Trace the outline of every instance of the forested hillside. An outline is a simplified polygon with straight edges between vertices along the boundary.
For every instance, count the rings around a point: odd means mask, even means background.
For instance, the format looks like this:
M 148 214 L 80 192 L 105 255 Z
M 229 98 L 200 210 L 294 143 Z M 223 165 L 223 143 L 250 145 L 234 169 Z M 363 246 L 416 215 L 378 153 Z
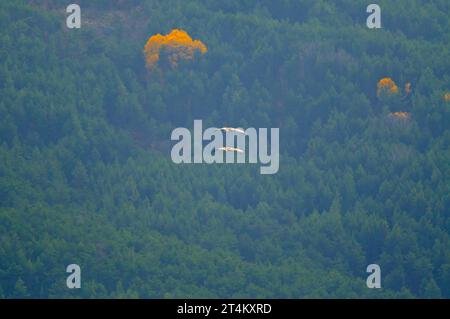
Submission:
M 82 14 L 81 29 L 66 28 L 66 4 L 60 1 L 0 0 L 0 298 L 232 298 L 450 298 L 450 4 L 448 0 L 380 0 L 382 29 L 366 28 L 368 1 L 357 0 L 210 1 L 190 0 L 78 0 Z M 172 130 L 177 127 L 192 128 L 194 119 L 201 119 L 208 127 L 280 128 L 280 166 L 277 174 L 261 175 L 257 164 L 173 164 L 170 155 Z M 162 50 L 157 59 L 145 55 L 144 48 L 151 35 L 168 35 L 174 28 L 187 32 L 201 52 L 188 51 L 174 58 L 173 51 Z M 67 289 L 66 265 L 77 263 L 82 269 L 82 289 Z M 381 265 L 382 289 L 368 289 L 366 283 L 368 264 Z M 160 43 L 172 41 L 155 36 Z

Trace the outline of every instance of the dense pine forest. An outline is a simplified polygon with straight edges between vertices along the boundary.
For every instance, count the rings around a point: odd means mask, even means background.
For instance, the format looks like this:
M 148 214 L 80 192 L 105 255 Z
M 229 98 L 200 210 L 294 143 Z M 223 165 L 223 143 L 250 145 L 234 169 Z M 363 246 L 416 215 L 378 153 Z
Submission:
M 80 0 L 82 28 L 69 30 L 66 25 L 68 2 L 45 0 L 1 0 L 0 6 L 0 298 L 450 298 L 450 2 L 446 0 L 380 0 L 382 29 L 369 29 L 366 25 L 368 1 L 358 0 L 226 0 Z M 174 164 L 171 159 L 171 131 L 177 127 L 192 128 L 195 119 L 201 119 L 206 127 L 280 128 L 280 165 L 277 174 L 261 175 L 257 164 Z M 77 263 L 82 269 L 82 288 L 68 290 L 66 266 Z M 382 289 L 369 289 L 366 284 L 368 264 L 380 265 Z M 180 52 L 176 36 L 193 45 Z

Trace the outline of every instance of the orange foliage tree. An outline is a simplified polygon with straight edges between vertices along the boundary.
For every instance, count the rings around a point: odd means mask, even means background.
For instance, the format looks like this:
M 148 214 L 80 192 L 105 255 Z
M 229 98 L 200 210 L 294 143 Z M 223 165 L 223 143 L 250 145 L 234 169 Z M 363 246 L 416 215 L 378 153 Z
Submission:
M 399 91 L 398 87 L 392 79 L 388 77 L 385 77 L 378 82 L 377 87 L 377 95 L 380 96 L 384 93 L 389 94 L 387 95 L 397 94 Z
M 185 31 L 178 29 L 173 29 L 169 34 L 165 35 L 157 34 L 150 37 L 147 42 L 144 48 L 145 58 L 146 56 L 146 66 L 151 69 L 156 65 L 160 57 L 160 51 L 164 48 L 168 50 L 169 54 L 169 60 L 172 67 L 176 67 L 179 60 L 192 60 L 196 51 L 200 52 L 201 54 L 205 54 L 207 51 L 207 47 L 199 40 L 193 40 Z

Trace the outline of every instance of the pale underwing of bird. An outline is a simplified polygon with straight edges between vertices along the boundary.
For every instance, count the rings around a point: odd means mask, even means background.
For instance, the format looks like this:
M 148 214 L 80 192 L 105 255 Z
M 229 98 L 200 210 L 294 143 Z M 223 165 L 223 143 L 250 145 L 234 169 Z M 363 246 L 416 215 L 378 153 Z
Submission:
M 244 151 L 238 148 L 230 147 L 219 147 L 221 148 L 217 148 L 217 150 L 221 150 L 227 152 L 234 152 L 243 153 Z
M 226 127 L 221 127 L 223 128 L 218 128 L 216 131 L 234 132 L 242 134 L 246 135 L 244 134 L 246 134 L 244 130 L 238 128 Z

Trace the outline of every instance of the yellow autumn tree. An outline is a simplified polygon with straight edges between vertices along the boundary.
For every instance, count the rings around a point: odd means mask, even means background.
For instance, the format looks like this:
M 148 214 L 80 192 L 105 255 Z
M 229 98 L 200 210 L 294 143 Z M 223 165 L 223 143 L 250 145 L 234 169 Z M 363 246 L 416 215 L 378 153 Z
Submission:
M 389 114 L 391 115 L 389 116 L 399 119 L 406 120 L 410 118 L 410 113 L 406 112 L 394 112 Z
M 207 47 L 199 40 L 193 40 L 188 33 L 180 29 L 173 29 L 169 34 L 165 35 L 157 34 L 150 37 L 147 42 L 144 48 L 144 51 L 146 59 L 146 66 L 150 69 L 154 67 L 158 62 L 160 58 L 160 51 L 165 48 L 169 55 L 169 61 L 172 67 L 177 67 L 179 60 L 193 60 L 195 52 L 199 52 L 204 55 L 207 51 Z
M 446 102 L 450 102 L 450 92 L 448 92 L 444 94 L 444 101 Z
M 379 97 L 384 93 L 390 95 L 397 94 L 399 91 L 398 87 L 392 79 L 388 77 L 387 77 L 380 79 L 377 85 L 377 96 L 379 96 Z

